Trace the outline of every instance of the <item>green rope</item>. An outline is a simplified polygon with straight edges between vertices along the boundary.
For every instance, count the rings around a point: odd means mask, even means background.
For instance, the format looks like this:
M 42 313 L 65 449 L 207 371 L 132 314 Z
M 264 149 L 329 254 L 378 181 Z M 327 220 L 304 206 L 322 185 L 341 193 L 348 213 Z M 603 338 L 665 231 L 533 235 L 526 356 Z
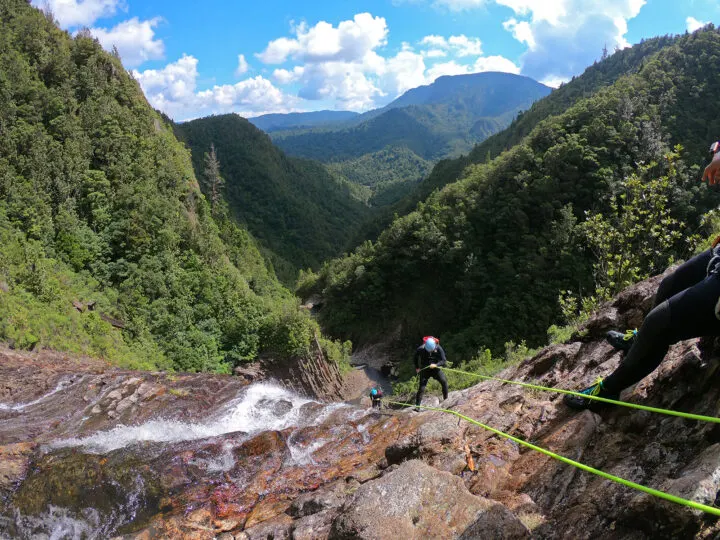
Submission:
M 595 396 L 580 393 L 574 391 L 537 385 L 515 381 L 497 378 L 445 367 L 440 367 L 437 369 L 472 376 L 480 379 L 489 380 L 515 385 L 532 389 L 553 392 L 575 396 L 607 403 L 650 412 L 674 416 L 694 420 L 716 423 L 720 423 L 720 418 L 652 407 Z
M 454 415 L 473 424 L 485 429 L 499 436 L 503 437 L 555 459 L 585 471 L 606 479 L 651 495 L 688 507 L 715 515 L 720 517 L 720 508 L 710 506 L 683 498 L 641 485 L 631 481 L 612 475 L 557 454 L 484 424 L 453 410 L 426 406 L 416 406 L 423 409 L 438 411 Z M 386 400 L 386 403 L 408 407 L 414 407 L 410 404 Z

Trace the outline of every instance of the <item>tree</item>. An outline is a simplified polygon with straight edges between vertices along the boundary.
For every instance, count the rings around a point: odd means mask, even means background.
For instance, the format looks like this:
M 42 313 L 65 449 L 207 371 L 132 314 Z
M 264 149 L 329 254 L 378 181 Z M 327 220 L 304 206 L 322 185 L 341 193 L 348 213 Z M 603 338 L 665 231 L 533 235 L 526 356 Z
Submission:
M 205 153 L 204 158 L 205 164 L 204 177 L 208 191 L 210 195 L 210 200 L 213 213 L 215 213 L 218 205 L 221 200 L 221 190 L 224 184 L 224 180 L 220 174 L 220 166 L 215 149 L 214 143 L 211 143 L 210 153 Z

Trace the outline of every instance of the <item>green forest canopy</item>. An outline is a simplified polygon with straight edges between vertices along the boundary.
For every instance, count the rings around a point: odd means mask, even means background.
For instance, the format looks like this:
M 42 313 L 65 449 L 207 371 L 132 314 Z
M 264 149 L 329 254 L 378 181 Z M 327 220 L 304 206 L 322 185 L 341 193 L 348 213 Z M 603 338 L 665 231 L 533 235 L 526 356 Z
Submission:
M 73 37 L 58 29 L 51 15 L 44 15 L 23 0 L 0 0 L 0 338 L 16 348 L 46 347 L 103 357 L 128 366 L 185 370 L 227 371 L 236 363 L 256 358 L 262 352 L 284 355 L 303 354 L 317 329 L 315 324 L 298 310 L 297 302 L 268 269 L 251 235 L 227 219 L 214 219 L 196 181 L 188 151 L 177 141 L 170 128 L 150 106 L 117 57 L 106 53 L 87 31 Z M 340 349 L 325 341 L 334 354 Z
M 716 193 L 699 184 L 699 166 L 705 155 L 700 149 L 720 134 L 720 106 L 714 97 L 720 90 L 720 32 L 710 30 L 636 46 L 647 54 L 631 64 L 630 74 L 620 75 L 615 56 L 606 60 L 612 67 L 612 85 L 580 99 L 566 98 L 575 103 L 564 112 L 553 110 L 523 137 L 511 132 L 525 129 L 524 116 L 497 139 L 519 142 L 490 162 L 456 168 L 450 163 L 440 163 L 441 170 L 450 174 L 462 171 L 460 180 L 433 194 L 414 211 L 393 221 L 375 243 L 367 242 L 346 257 L 328 262 L 317 276 L 303 276 L 300 293 L 320 293 L 325 297 L 320 321 L 335 335 L 365 341 L 400 328 L 405 344 L 432 331 L 457 355 L 469 357 L 484 345 L 501 351 L 505 342 L 525 338 L 531 346 L 545 342 L 547 328 L 561 318 L 558 291 L 571 290 L 586 297 L 594 293 L 593 255 L 578 235 L 577 225 L 585 219 L 585 211 L 609 215 L 612 201 L 623 193 L 632 175 L 667 176 L 671 185 L 666 203 L 673 219 L 683 223 L 683 237 L 695 231 L 700 217 L 718 201 Z M 687 149 L 671 171 L 666 156 L 675 143 L 683 143 Z M 667 256 L 685 257 L 688 245 L 680 243 Z M 593 87 L 601 64 L 588 70 L 593 78 L 586 85 Z M 572 83 L 577 90 L 586 84 L 582 75 Z M 532 108 L 539 112 L 548 109 L 544 99 Z M 633 53 L 620 52 L 621 58 L 632 59 Z M 557 100 L 555 92 L 545 100 Z

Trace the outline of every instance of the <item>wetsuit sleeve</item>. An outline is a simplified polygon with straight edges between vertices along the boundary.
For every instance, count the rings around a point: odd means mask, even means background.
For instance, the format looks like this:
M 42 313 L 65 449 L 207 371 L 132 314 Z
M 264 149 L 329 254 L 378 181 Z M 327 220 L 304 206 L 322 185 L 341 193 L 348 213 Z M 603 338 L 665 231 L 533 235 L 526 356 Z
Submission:
M 440 357 L 440 361 L 436 363 L 439 366 L 445 366 L 446 364 L 446 357 L 444 349 L 440 346 L 438 344 L 438 350 Z
M 417 349 L 416 349 L 414 357 L 414 365 L 417 370 L 419 368 L 420 352 L 420 348 L 419 348 Z

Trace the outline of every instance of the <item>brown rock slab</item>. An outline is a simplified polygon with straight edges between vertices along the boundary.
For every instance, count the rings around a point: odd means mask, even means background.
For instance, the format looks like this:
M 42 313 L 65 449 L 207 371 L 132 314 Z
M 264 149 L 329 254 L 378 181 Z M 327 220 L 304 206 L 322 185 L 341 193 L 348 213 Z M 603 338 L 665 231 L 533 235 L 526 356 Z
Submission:
M 524 538 L 528 535 L 523 525 L 502 505 L 471 494 L 464 485 L 459 477 L 438 471 L 417 459 L 403 463 L 395 470 L 374 481 L 362 485 L 333 522 L 330 539 L 375 539 L 388 537 L 408 539 L 425 539 L 458 538 L 468 530 L 492 530 L 495 538 Z

